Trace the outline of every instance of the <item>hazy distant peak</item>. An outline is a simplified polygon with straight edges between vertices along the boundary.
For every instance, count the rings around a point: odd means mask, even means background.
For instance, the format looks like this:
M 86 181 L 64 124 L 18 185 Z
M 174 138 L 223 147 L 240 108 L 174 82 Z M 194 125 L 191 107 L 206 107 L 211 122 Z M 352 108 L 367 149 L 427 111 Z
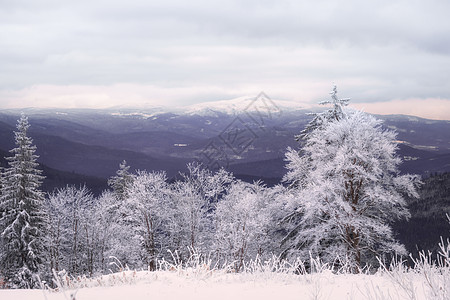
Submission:
M 246 111 L 269 110 L 273 112 L 281 112 L 286 109 L 293 110 L 300 110 L 308 108 L 310 106 L 303 103 L 299 103 L 291 101 L 273 100 L 263 94 L 257 97 L 246 96 L 235 98 L 235 99 L 205 102 L 188 106 L 185 111 L 189 114 L 207 115 L 219 112 L 227 114 L 238 114 Z
M 170 107 L 158 106 L 150 104 L 145 104 L 137 106 L 130 106 L 124 105 L 111 107 L 108 111 L 113 111 L 113 115 L 130 115 L 146 117 L 150 117 L 165 113 L 174 113 L 180 115 L 190 115 L 215 116 L 219 113 L 234 115 L 246 112 L 262 111 L 281 112 L 285 110 L 292 111 L 307 109 L 312 108 L 309 104 L 294 102 L 295 101 L 273 100 L 262 93 L 259 97 L 249 96 L 244 96 L 232 99 L 215 101 L 204 102 L 182 107 Z

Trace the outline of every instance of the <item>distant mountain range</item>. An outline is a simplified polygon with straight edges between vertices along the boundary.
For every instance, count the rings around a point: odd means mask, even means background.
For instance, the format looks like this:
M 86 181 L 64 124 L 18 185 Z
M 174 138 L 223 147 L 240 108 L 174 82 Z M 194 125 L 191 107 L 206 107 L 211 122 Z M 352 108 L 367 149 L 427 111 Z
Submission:
M 165 170 L 169 178 L 174 179 L 180 171 L 184 171 L 186 163 L 196 160 L 211 168 L 224 167 L 233 172 L 236 177 L 245 181 L 262 180 L 268 185 L 278 184 L 285 173 L 284 155 L 287 147 L 300 148 L 295 138 L 312 118 L 310 114 L 316 110 L 287 102 L 273 101 L 263 95 L 259 98 L 241 98 L 231 101 L 195 105 L 182 109 L 168 109 L 160 107 L 144 108 L 130 108 L 118 107 L 104 110 L 72 109 L 27 109 L 22 111 L 28 116 L 31 125 L 29 133 L 37 147 L 40 162 L 46 178 L 42 189 L 50 192 L 67 184 L 79 186 L 85 184 L 97 195 L 107 188 L 107 179 L 115 173 L 120 162 L 125 159 L 132 169 Z M 401 172 L 419 174 L 426 178 L 433 174 L 450 172 L 450 122 L 423 119 L 411 116 L 397 115 L 384 116 L 378 115 L 386 129 L 398 132 L 398 155 L 403 158 Z M 450 206 L 448 195 L 449 173 L 427 179 L 420 192 L 422 196 L 420 200 L 409 199 L 412 216 L 411 222 L 396 222 L 395 228 L 399 238 L 413 254 L 417 249 L 435 249 L 440 236 L 448 236 L 448 225 L 444 216 Z M 0 114 L 0 165 L 6 166 L 5 156 L 9 156 L 8 150 L 14 147 L 14 132 L 21 110 L 2 110 Z
M 120 162 L 125 159 L 133 169 L 165 170 L 169 177 L 173 177 L 185 169 L 186 163 L 197 160 L 212 168 L 225 167 L 241 178 L 253 179 L 262 178 L 270 184 L 279 181 L 285 173 L 284 164 L 284 157 L 287 147 L 299 148 L 295 137 L 313 117 L 307 113 L 315 112 L 312 108 L 305 109 L 303 105 L 282 101 L 272 101 L 263 94 L 258 98 L 239 98 L 234 100 L 195 105 L 182 109 L 169 109 L 158 107 L 133 109 L 120 107 L 102 110 L 82 109 L 26 109 L 22 111 L 28 116 L 31 125 L 29 133 L 38 149 L 39 161 L 46 167 L 71 174 L 94 177 L 105 180 L 114 174 Z M 426 176 L 433 173 L 450 171 L 450 122 L 423 119 L 417 117 L 398 115 L 376 116 L 384 121 L 384 127 L 398 131 L 399 155 L 405 160 L 401 167 L 402 172 L 416 173 Z M 14 147 L 13 131 L 21 110 L 2 110 L 0 114 L 0 150 L 7 151 Z

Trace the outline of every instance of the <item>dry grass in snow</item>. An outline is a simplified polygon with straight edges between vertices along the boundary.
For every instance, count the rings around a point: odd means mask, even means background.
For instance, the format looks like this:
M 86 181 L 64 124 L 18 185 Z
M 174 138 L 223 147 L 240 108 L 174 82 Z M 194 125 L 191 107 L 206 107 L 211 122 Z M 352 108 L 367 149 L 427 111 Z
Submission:
M 304 270 L 303 265 L 299 263 L 292 265 L 282 263 L 276 259 L 265 263 L 258 261 L 248 264 L 242 273 L 234 273 L 231 268 L 220 268 L 212 267 L 210 262 L 198 258 L 185 265 L 174 265 L 161 261 L 159 271 L 154 272 L 144 271 L 124 271 L 92 278 L 83 277 L 71 278 L 63 274 L 56 275 L 59 288 L 40 290 L 0 290 L 0 300 L 26 300 L 30 299 L 55 300 L 98 300 L 102 299 L 113 300 L 143 299 L 186 300 L 256 299 L 260 300 L 271 299 L 347 299 L 367 299 L 371 300 L 392 299 L 413 299 L 417 300 L 434 299 L 450 299 L 450 273 L 448 262 L 443 260 L 439 263 L 432 263 L 427 255 L 423 254 L 415 263 L 415 268 L 410 269 L 401 264 L 395 264 L 389 267 L 383 267 L 374 274 L 350 274 L 331 268 L 313 259 L 311 265 L 315 266 L 312 273 L 295 274 L 294 270 Z

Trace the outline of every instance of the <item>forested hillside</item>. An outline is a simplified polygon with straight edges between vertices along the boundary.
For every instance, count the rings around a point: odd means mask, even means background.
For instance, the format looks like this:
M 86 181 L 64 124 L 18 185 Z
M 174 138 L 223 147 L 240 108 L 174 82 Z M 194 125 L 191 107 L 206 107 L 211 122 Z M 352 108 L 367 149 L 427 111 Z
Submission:
M 412 198 L 408 199 L 408 204 L 411 214 L 411 219 L 407 222 L 397 222 L 394 227 L 398 232 L 398 237 L 405 245 L 411 253 L 417 253 L 417 250 L 437 250 L 437 245 L 441 238 L 445 240 L 450 237 L 450 225 L 448 221 L 447 215 L 450 215 L 450 173 L 444 173 L 440 174 L 434 174 L 430 177 L 423 180 L 423 184 L 419 190 L 420 197 L 416 199 Z

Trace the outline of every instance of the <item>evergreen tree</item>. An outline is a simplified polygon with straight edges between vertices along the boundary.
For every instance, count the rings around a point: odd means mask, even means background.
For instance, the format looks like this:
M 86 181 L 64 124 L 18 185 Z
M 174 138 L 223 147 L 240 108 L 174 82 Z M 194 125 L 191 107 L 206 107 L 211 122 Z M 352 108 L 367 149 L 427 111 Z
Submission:
M 5 169 L 0 204 L 0 210 L 2 214 L 0 220 L 0 236 L 2 247 L 0 258 L 1 271 L 8 282 L 9 286 L 13 288 L 34 288 L 38 286 L 38 277 L 43 271 L 45 217 L 43 209 L 44 196 L 40 188 L 43 180 L 42 171 L 38 169 L 37 155 L 35 155 L 36 147 L 32 143 L 32 139 L 27 136 L 29 125 L 27 117 L 22 115 L 18 122 L 15 138 L 16 147 L 10 151 L 14 156 L 7 158 L 9 167 Z
M 122 264 L 135 266 L 137 260 L 136 259 L 137 255 L 133 252 L 128 253 L 128 251 L 134 250 L 134 244 L 130 242 L 129 222 L 127 214 L 128 214 L 126 203 L 128 201 L 130 188 L 134 181 L 135 177 L 134 175 L 129 173 L 130 165 L 129 167 L 124 159 L 119 165 L 119 169 L 116 171 L 116 175 L 112 177 L 108 180 L 108 184 L 112 189 L 112 195 L 114 199 L 113 203 L 110 203 L 105 213 L 115 220 L 112 225 L 112 229 L 115 233 L 113 245 L 111 251 L 112 256 L 116 257 Z
M 337 87 L 335 84 L 332 91 L 330 92 L 331 100 L 327 100 L 319 102 L 320 105 L 332 104 L 332 108 L 323 112 L 319 113 L 310 113 L 315 116 L 313 119 L 300 134 L 301 135 L 296 136 L 296 140 L 300 142 L 306 140 L 309 134 L 315 130 L 321 127 L 330 122 L 338 121 L 345 117 L 344 107 L 347 106 L 350 99 L 348 98 L 339 99 L 337 96 Z
M 292 199 L 290 206 L 293 212 L 286 218 L 291 227 L 285 240 L 288 245 L 288 251 L 307 258 L 311 254 L 320 256 L 327 262 L 332 262 L 339 256 L 356 273 L 364 263 L 371 262 L 375 255 L 386 253 L 406 254 L 405 248 L 396 241 L 389 223 L 397 219 L 410 217 L 404 196 L 418 197 L 415 186 L 419 178 L 409 175 L 399 175 L 398 166 L 402 161 L 396 154 L 395 132 L 382 129 L 380 121 L 362 112 L 344 109 L 339 101 L 334 98 L 334 108 L 318 116 L 310 126 L 307 134 L 303 136 L 304 143 L 300 153 L 292 149 L 287 150 L 286 158 L 288 172 L 284 179 L 291 183 Z
M 111 177 L 108 181 L 108 185 L 113 189 L 113 193 L 118 203 L 122 203 L 124 201 L 128 198 L 128 187 L 132 184 L 133 180 L 133 175 L 129 173 L 130 166 L 128 166 L 126 161 L 124 160 L 119 164 L 119 168 L 116 173 L 116 176 Z

